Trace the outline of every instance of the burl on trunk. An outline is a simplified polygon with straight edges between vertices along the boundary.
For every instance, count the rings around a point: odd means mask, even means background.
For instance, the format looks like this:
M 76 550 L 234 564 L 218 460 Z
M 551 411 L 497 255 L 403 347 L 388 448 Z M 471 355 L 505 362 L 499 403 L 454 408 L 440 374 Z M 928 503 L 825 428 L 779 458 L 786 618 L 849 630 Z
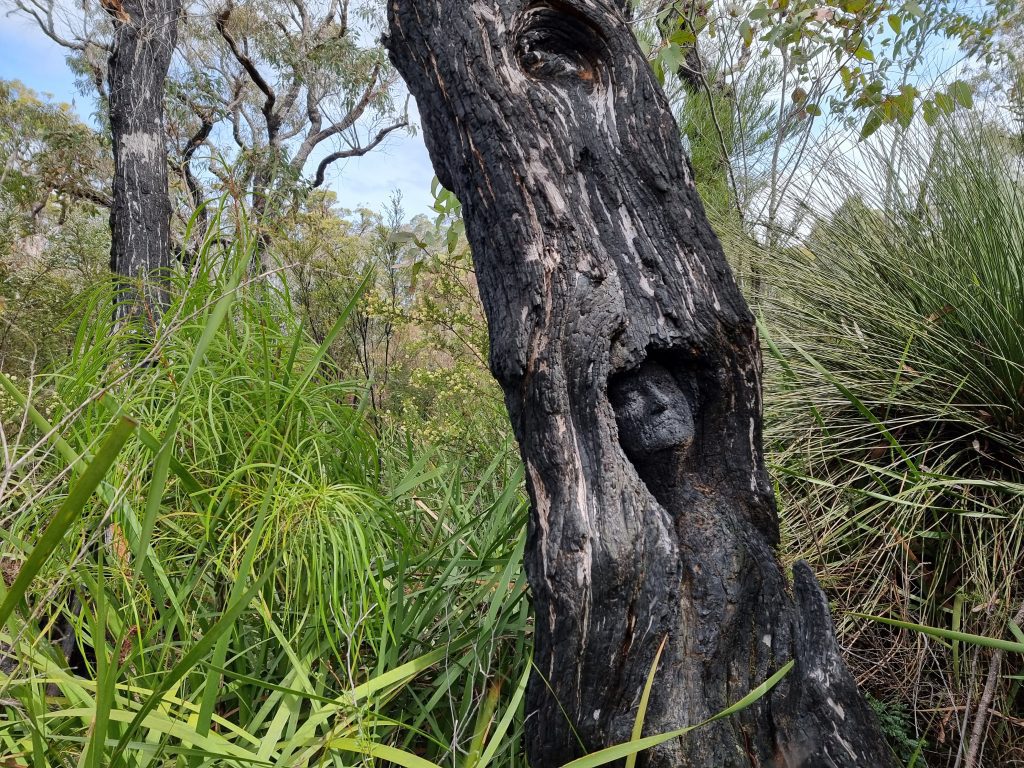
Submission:
M 418 101 L 428 148 L 440 181 L 460 198 L 490 330 L 491 367 L 503 390 L 525 465 L 532 504 L 526 560 L 536 618 L 534 672 L 527 693 L 527 749 L 533 768 L 546 768 L 628 738 L 644 683 L 663 638 L 667 638 L 646 720 L 645 735 L 701 722 L 749 692 L 792 658 L 797 666 L 777 688 L 748 709 L 644 754 L 647 766 L 840 766 L 880 768 L 893 762 L 870 712 L 839 655 L 825 598 L 805 565 L 797 568 L 792 593 L 775 554 L 778 527 L 772 489 L 762 458 L 760 357 L 755 325 L 702 208 L 670 109 L 628 27 L 624 0 L 389 0 L 390 55 Z

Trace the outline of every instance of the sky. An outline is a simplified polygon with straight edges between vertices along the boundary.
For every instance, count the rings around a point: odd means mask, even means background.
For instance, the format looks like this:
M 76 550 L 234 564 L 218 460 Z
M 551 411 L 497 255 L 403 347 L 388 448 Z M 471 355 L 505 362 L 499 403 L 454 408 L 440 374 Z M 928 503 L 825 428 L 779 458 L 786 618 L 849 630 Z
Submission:
M 406 215 L 410 218 L 420 213 L 429 214 L 433 200 L 430 193 L 431 182 L 434 175 L 421 134 L 411 135 L 395 132 L 382 145 L 363 157 L 335 163 L 328 172 L 327 185 L 337 193 L 340 206 L 347 208 L 367 207 L 378 210 L 384 207 L 396 191 L 401 193 Z M 18 80 L 37 92 L 51 94 L 56 101 L 72 104 L 82 120 L 94 124 L 90 114 L 94 106 L 92 97 L 76 92 L 74 75 L 66 64 L 64 50 L 48 38 L 33 24 L 20 17 L 0 15 L 0 79 Z M 414 102 L 410 101 L 411 121 L 417 125 L 419 121 Z

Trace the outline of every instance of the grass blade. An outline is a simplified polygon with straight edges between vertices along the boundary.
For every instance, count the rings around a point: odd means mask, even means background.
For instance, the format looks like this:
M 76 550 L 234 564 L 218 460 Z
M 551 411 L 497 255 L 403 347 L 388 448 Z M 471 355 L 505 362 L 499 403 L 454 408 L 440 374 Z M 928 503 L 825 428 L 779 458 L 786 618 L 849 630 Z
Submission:
M 88 501 L 111 467 L 137 425 L 134 420 L 123 415 L 110 431 L 109 436 L 71 489 L 54 517 L 47 526 L 36 545 L 20 569 L 0 608 L 0 626 L 5 624 L 18 604 L 22 603 L 32 580 L 58 545 L 73 522 L 81 516 Z
M 761 698 L 766 694 L 792 670 L 794 662 L 790 661 L 764 682 L 734 704 L 701 723 L 606 748 L 564 764 L 563 768 L 595 768 L 629 756 L 677 738 L 710 723 L 741 711 Z
M 648 675 L 639 705 L 631 735 L 631 741 L 638 741 L 641 737 L 650 695 L 660 660 L 668 639 L 667 634 L 660 644 Z M 635 768 L 637 755 L 633 753 L 628 756 L 625 763 L 625 768 Z
M 1024 642 L 1016 642 L 950 630 L 943 629 L 872 615 L 853 612 L 849 615 L 921 633 L 943 640 L 958 641 L 1013 653 L 1024 654 Z

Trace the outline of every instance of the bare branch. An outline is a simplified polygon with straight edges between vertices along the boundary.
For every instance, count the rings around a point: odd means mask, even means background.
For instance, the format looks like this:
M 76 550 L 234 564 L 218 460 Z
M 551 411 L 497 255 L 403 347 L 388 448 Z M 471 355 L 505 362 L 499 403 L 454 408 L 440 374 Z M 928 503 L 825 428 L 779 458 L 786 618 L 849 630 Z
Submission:
M 195 110 L 201 121 L 201 125 L 194 135 L 190 138 L 182 153 L 179 166 L 193 201 L 193 205 L 197 208 L 203 204 L 203 187 L 193 173 L 191 167 L 191 161 L 198 148 L 204 144 L 210 135 L 215 123 L 213 113 L 209 110 L 201 111 L 197 109 Z
M 290 164 L 294 171 L 299 171 L 303 167 L 314 148 L 324 141 L 352 127 L 364 113 L 377 92 L 380 67 L 376 66 L 373 70 L 369 84 L 358 101 L 343 119 L 324 129 L 313 131 L 312 128 Z
M 227 24 L 233 9 L 232 2 L 228 2 L 217 16 L 216 28 L 228 45 L 233 55 L 249 76 L 252 81 L 260 90 L 265 95 L 265 99 L 262 111 L 267 122 L 268 133 L 271 137 L 275 134 L 279 119 L 275 112 L 275 106 L 277 97 L 273 89 L 259 71 L 252 59 L 241 50 L 234 38 L 227 28 Z
M 320 97 L 318 92 L 312 85 L 308 85 L 306 96 L 306 109 L 307 115 L 310 125 L 310 133 L 315 134 L 321 130 L 322 124 L 322 114 L 319 108 L 319 101 Z
M 339 160 L 354 157 L 363 156 L 376 147 L 392 132 L 408 126 L 408 122 L 405 118 L 398 122 L 381 129 L 369 144 L 333 153 L 327 156 L 319 163 L 312 187 L 317 188 L 323 184 L 328 166 Z
M 71 197 L 89 202 L 101 207 L 110 208 L 112 204 L 111 197 L 106 192 L 83 185 L 68 185 L 59 189 L 58 191 Z
M 58 33 L 53 17 L 53 4 L 45 4 L 38 2 L 26 2 L 22 0 L 16 0 L 15 5 L 16 10 L 32 18 L 43 33 L 53 41 L 64 48 L 85 52 L 87 46 L 91 41 L 83 39 L 70 39 Z M 100 47 L 109 50 L 109 46 L 103 46 L 93 43 Z
M 278 117 L 288 114 L 292 109 L 301 91 L 302 85 L 301 76 L 296 75 L 289 89 L 281 101 L 277 111 Z M 300 131 L 296 130 L 291 136 L 295 135 Z
M 309 17 L 304 0 L 292 0 L 291 5 L 298 11 L 299 17 L 296 21 L 302 30 L 302 35 L 303 39 L 307 39 L 311 31 Z

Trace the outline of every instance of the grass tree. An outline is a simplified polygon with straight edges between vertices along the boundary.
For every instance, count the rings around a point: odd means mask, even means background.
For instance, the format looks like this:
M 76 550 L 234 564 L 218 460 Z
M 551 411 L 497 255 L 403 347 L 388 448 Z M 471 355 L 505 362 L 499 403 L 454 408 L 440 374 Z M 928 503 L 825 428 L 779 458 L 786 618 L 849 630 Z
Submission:
M 1024 420 L 1024 273 L 1021 259 L 1024 237 L 1020 144 L 1012 129 L 973 118 L 944 119 L 936 131 L 915 130 L 897 167 L 882 153 L 874 175 L 863 166 L 834 168 L 824 184 L 850 194 L 807 232 L 800 247 L 783 249 L 766 270 L 770 293 L 761 301 L 773 351 L 771 444 L 791 542 L 824 575 L 841 608 L 946 630 L 1017 639 L 1022 607 Z M 1019 719 L 1019 654 L 1006 657 L 958 643 L 926 645 L 911 629 L 846 620 L 843 638 L 856 649 L 858 671 L 879 696 L 915 701 L 917 733 L 932 743 L 926 752 L 929 765 L 1011 765 L 1022 759 L 1020 724 L 993 718 L 993 711 Z M 963 706 L 958 717 L 945 715 L 951 698 Z

